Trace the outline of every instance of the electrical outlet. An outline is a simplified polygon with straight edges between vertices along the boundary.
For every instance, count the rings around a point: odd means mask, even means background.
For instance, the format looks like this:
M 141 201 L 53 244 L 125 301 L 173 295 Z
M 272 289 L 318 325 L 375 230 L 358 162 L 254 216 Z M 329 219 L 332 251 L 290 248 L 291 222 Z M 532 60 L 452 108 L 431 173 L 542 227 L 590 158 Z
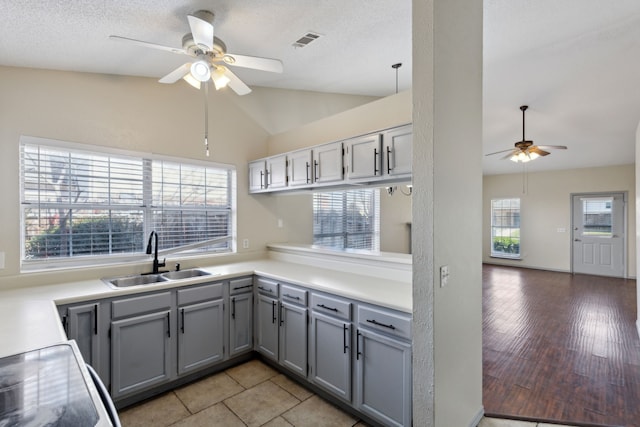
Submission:
M 249 243 L 249 239 L 243 239 L 242 244 L 243 249 L 249 249 L 250 245 Z
M 449 274 L 449 267 L 450 266 L 446 265 L 440 267 L 440 287 L 444 287 L 448 284 Z

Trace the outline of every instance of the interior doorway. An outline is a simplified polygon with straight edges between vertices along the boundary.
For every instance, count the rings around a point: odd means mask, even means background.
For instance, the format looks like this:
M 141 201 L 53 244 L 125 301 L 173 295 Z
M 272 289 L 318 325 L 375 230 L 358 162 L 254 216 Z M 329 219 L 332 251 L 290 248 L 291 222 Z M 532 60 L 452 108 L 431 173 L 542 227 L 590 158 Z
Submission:
M 579 273 L 615 277 L 626 277 L 626 192 L 572 194 L 572 273 Z

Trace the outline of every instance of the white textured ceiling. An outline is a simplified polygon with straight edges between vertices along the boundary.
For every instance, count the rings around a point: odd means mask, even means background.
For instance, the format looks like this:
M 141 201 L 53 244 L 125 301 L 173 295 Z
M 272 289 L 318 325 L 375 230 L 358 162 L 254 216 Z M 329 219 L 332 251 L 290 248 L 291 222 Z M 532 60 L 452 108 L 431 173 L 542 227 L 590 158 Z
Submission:
M 183 63 L 186 57 L 109 40 L 107 36 L 114 34 L 180 48 L 182 36 L 189 31 L 186 15 L 202 8 L 216 12 L 215 32 L 226 44 L 229 52 L 282 59 L 286 71 L 281 75 L 236 68 L 234 72 L 250 85 L 328 92 L 384 96 L 395 93 L 395 73 L 390 64 L 403 62 L 399 72 L 399 90 L 411 87 L 411 0 L 26 0 L 0 0 L 0 65 L 155 77 L 159 78 Z M 527 138 L 540 145 L 568 145 L 568 151 L 557 151 L 528 165 L 530 171 L 633 163 L 635 131 L 640 119 L 640 0 L 485 0 L 484 69 L 484 112 L 483 151 L 487 153 L 512 147 L 521 137 L 521 105 L 527 104 Z M 485 173 L 519 173 L 520 166 L 495 156 L 483 158 Z M 309 30 L 324 35 L 304 48 L 294 49 L 291 44 Z

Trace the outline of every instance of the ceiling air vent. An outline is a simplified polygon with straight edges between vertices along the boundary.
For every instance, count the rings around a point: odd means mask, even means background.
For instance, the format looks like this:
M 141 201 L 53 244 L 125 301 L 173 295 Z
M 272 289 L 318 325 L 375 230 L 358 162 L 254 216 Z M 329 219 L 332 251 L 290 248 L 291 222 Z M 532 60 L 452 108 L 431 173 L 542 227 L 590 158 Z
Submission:
M 301 48 L 306 46 L 313 41 L 319 38 L 320 34 L 309 32 L 303 36 L 293 43 L 292 46 L 296 48 Z

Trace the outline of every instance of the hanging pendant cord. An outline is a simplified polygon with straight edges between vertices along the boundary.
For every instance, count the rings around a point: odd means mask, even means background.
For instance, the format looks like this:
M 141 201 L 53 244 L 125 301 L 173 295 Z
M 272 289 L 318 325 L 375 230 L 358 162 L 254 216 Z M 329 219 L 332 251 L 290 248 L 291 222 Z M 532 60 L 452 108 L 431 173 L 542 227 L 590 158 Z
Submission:
M 206 152 L 206 156 L 209 157 L 208 131 L 208 82 L 204 82 L 204 104 L 205 120 L 204 143 Z

